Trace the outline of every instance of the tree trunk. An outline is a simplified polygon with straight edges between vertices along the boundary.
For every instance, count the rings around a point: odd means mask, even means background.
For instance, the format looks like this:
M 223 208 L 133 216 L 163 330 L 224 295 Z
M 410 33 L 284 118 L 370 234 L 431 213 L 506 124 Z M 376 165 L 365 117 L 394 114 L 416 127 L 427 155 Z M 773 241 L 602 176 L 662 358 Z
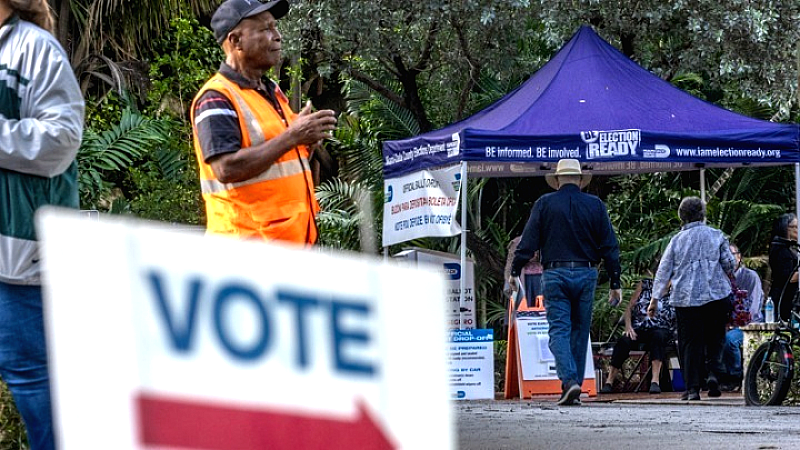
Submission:
M 419 86 L 417 80 L 417 76 L 419 72 L 413 71 L 407 71 L 401 74 L 400 81 L 403 87 L 406 106 L 411 112 L 417 120 L 420 127 L 420 132 L 424 133 L 433 129 L 433 126 L 428 117 L 424 106 L 420 98 L 419 91 Z
M 54 11 L 57 11 L 56 36 L 55 36 L 64 48 L 68 55 L 72 53 L 69 30 L 69 27 L 71 19 L 71 0 L 56 0 L 54 5 L 52 5 Z
M 467 244 L 472 253 L 476 265 L 480 265 L 492 278 L 503 280 L 505 276 L 504 274 L 505 262 L 505 255 L 501 255 L 495 248 L 473 233 L 467 232 Z

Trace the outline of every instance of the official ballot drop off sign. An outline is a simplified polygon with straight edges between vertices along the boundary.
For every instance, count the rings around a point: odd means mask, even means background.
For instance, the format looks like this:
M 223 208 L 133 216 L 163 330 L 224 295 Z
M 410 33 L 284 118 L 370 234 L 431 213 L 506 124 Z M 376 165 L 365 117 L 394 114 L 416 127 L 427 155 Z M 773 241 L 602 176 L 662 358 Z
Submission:
M 116 219 L 88 220 L 72 212 L 44 209 L 36 216 L 45 272 L 45 310 L 59 448 L 63 450 L 112 449 L 450 449 L 454 444 L 447 372 L 446 333 L 440 300 L 445 288 L 440 272 L 395 266 L 375 260 L 204 235 L 199 232 L 145 222 Z

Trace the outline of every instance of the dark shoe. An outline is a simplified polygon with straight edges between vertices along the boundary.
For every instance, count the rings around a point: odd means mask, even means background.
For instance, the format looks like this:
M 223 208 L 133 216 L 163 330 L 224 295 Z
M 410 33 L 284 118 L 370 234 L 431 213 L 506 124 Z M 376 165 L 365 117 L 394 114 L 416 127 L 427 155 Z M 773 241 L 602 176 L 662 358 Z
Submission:
M 721 383 L 720 388 L 721 392 L 737 392 L 741 391 L 742 381 L 741 377 L 737 377 L 733 376 L 725 383 Z
M 700 400 L 700 397 L 699 392 L 695 391 L 687 391 L 682 394 L 681 399 L 681 400 L 688 401 L 695 401 Z
M 713 398 L 721 396 L 721 392 L 719 388 L 719 384 L 717 378 L 713 376 L 710 376 L 707 381 L 708 391 L 708 396 Z
M 558 400 L 557 405 L 564 406 L 568 406 L 573 405 L 575 400 L 580 398 L 581 391 L 581 387 L 576 383 L 572 383 L 569 387 L 565 388 L 560 399 Z
M 650 395 L 651 394 L 659 394 L 662 392 L 658 383 L 652 382 L 651 382 L 649 390 Z
M 604 383 L 600 391 L 600 393 L 604 394 L 608 394 L 613 392 L 613 388 L 611 384 L 607 383 Z

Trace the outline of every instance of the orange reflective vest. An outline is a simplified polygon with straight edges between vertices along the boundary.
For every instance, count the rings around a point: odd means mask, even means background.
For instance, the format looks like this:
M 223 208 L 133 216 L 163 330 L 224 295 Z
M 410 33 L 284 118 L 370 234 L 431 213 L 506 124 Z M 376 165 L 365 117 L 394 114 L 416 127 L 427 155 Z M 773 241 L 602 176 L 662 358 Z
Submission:
M 312 245 L 318 239 L 314 216 L 319 210 L 308 160 L 310 151 L 304 146 L 299 146 L 287 152 L 264 172 L 249 180 L 233 183 L 222 183 L 218 181 L 210 165 L 205 162 L 196 133 L 194 133 L 194 146 L 199 168 L 202 195 L 206 206 L 208 233 L 224 234 L 243 239 L 280 240 Z M 227 97 L 235 107 L 242 135 L 242 149 L 258 145 L 280 134 L 294 121 L 296 115 L 291 109 L 285 96 L 276 88 L 276 96 L 286 118 L 286 123 L 270 102 L 254 89 L 243 89 L 220 74 L 216 74 L 200 90 L 196 96 L 191 109 L 191 119 L 194 124 L 194 103 L 209 89 L 217 91 Z

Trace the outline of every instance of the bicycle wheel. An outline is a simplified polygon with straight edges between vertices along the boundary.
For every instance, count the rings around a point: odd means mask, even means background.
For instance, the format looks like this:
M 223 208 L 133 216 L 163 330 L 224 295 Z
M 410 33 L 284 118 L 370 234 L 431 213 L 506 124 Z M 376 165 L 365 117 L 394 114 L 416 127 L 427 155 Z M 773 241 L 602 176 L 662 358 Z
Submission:
M 747 405 L 753 406 L 780 405 L 786 397 L 790 387 L 793 374 L 793 358 L 790 347 L 786 343 L 777 341 L 763 343 L 755 351 L 748 364 L 744 388 L 744 395 Z

